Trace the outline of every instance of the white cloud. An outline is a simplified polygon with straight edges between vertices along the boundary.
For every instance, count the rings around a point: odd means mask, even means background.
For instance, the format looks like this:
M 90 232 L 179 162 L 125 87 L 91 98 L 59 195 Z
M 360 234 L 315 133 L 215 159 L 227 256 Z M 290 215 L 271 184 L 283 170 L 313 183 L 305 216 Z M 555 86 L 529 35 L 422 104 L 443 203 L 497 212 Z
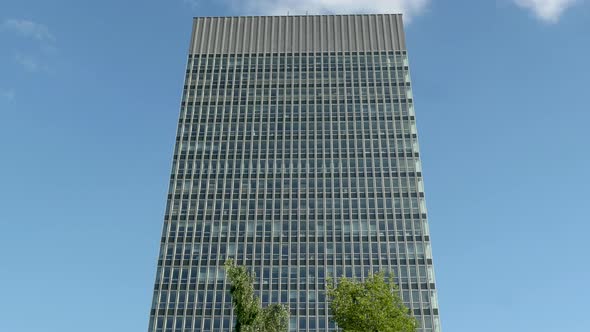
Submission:
M 535 15 L 546 22 L 555 23 L 559 20 L 560 16 L 569 8 L 579 1 L 577 0 L 513 0 L 519 6 L 526 9 L 532 10 Z
M 424 12 L 431 0 L 223 0 L 228 2 L 233 11 L 248 14 L 275 15 L 299 15 L 307 13 L 311 15 L 316 14 L 343 14 L 366 13 L 403 13 L 406 21 Z M 182 0 L 185 2 L 194 2 L 199 0 Z
M 48 27 L 42 24 L 36 23 L 32 21 L 21 19 L 6 19 L 1 26 L 4 29 L 13 31 L 23 36 L 35 39 L 41 41 L 54 41 L 55 39 L 54 35 L 49 31 Z

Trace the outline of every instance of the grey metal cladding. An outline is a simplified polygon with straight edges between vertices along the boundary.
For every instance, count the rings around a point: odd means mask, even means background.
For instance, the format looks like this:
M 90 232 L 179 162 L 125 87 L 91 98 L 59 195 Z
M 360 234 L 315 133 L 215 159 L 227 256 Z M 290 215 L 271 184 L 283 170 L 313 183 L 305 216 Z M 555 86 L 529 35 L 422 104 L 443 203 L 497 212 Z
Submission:
M 198 17 L 194 18 L 193 30 L 190 53 L 195 54 L 220 54 L 265 53 L 333 52 L 342 51 L 389 51 L 402 50 L 406 48 L 401 14 L 366 14 L 364 15 L 331 15 L 277 16 L 223 17 Z

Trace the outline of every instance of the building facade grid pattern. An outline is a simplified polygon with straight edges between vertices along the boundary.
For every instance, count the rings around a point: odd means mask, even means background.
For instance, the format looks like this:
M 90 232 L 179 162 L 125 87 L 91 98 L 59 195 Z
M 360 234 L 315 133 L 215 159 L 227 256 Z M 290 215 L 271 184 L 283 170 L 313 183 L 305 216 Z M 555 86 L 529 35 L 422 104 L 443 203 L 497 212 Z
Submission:
M 324 282 L 328 276 L 366 277 L 369 273 L 381 270 L 394 271 L 404 301 L 420 323 L 420 332 L 440 332 L 440 326 L 411 85 L 406 51 L 341 52 L 196 54 L 189 55 L 151 314 L 149 331 L 230 331 L 233 327 L 233 311 L 223 268 L 228 257 L 251 269 L 258 277 L 255 287 L 264 305 L 280 302 L 290 306 L 290 331 L 336 331 L 336 326 L 330 322 Z

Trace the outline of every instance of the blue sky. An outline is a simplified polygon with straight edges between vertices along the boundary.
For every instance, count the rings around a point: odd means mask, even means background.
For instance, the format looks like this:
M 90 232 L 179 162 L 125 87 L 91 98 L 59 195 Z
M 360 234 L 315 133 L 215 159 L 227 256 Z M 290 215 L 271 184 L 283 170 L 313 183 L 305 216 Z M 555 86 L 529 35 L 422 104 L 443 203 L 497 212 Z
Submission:
M 202 1 L 192 0 L 64 1 L 3 0 L 0 4 L 0 258 L 0 331 L 146 331 L 150 304 L 192 16 L 291 13 L 398 12 L 406 12 L 409 22 L 406 27 L 419 127 L 443 328 L 445 332 L 550 331 L 584 331 L 590 324 L 586 309 L 590 291 L 586 284 L 590 279 L 590 219 L 587 210 L 590 205 L 590 108 L 588 104 L 590 68 L 590 2 L 582 0 L 364 0 Z

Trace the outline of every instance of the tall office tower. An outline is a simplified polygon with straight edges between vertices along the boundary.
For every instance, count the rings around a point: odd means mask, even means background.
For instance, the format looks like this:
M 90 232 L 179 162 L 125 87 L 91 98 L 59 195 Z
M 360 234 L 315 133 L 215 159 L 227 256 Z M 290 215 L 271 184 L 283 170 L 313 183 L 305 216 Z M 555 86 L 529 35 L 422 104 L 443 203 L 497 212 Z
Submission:
M 228 257 L 256 272 L 256 288 L 263 304 L 282 302 L 290 307 L 290 331 L 336 331 L 335 324 L 329 320 L 324 284 L 328 276 L 365 277 L 374 270 L 394 270 L 404 300 L 420 323 L 420 332 L 440 332 L 432 261 L 412 95 L 401 15 L 329 15 L 325 16 L 221 17 L 195 17 L 189 53 L 153 300 L 149 331 L 233 331 L 234 314 L 223 267 Z

